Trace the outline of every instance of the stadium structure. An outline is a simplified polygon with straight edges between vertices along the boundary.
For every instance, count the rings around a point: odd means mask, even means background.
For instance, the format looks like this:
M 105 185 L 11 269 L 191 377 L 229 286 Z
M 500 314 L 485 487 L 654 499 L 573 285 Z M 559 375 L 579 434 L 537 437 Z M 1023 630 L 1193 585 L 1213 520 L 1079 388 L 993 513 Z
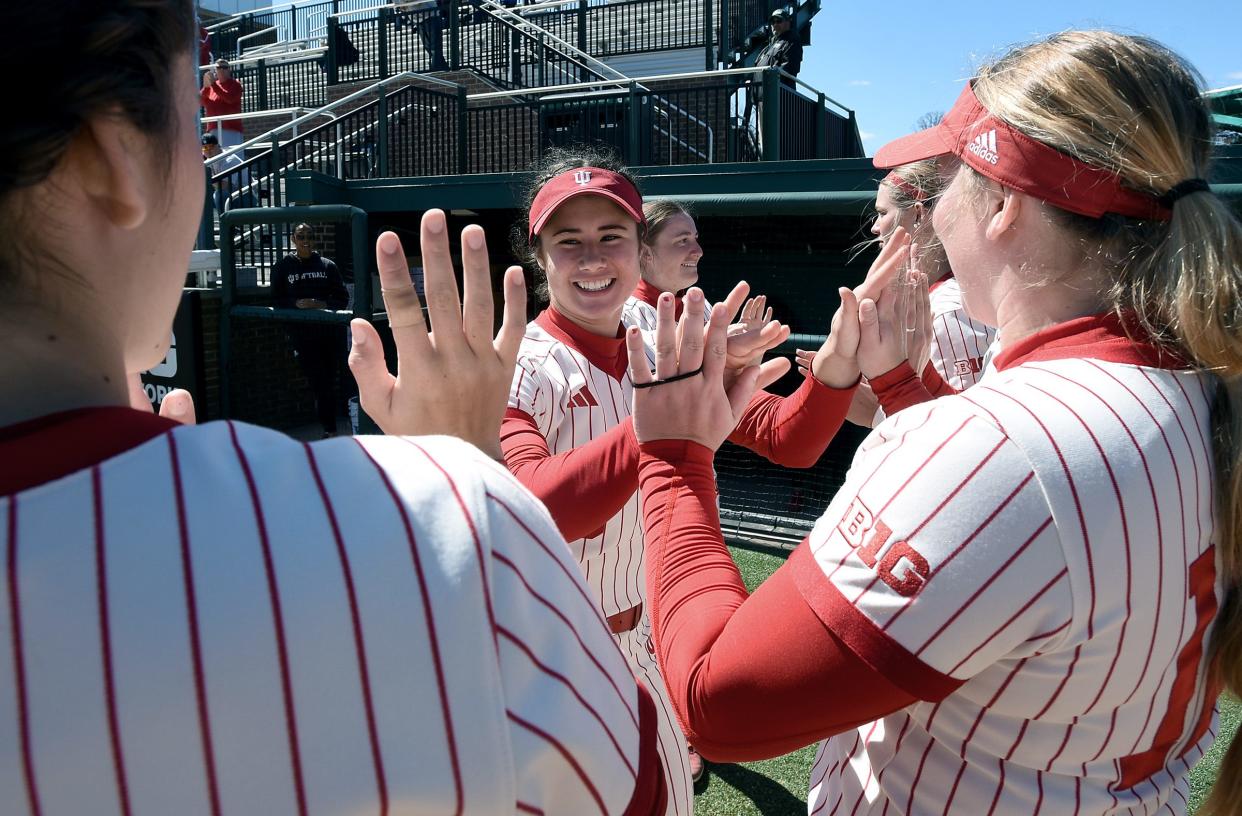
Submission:
M 314 403 L 284 335 L 291 320 L 343 325 L 356 314 L 385 329 L 372 248 L 376 234 L 391 229 L 401 236 L 417 280 L 419 217 L 432 206 L 448 211 L 450 230 L 475 222 L 486 228 L 495 282 L 512 259 L 508 238 L 528 169 L 551 147 L 586 143 L 612 149 L 634 170 L 647 197 L 685 201 L 694 209 L 704 250 L 700 282 L 711 299 L 745 278 L 795 332 L 778 353 L 819 346 L 838 302 L 836 288 L 860 282 L 873 255 L 850 252 L 865 239 L 879 174 L 865 156 L 853 110 L 777 68 L 756 68 L 772 10 L 783 7 L 793 15 L 793 28 L 807 47 L 822 0 L 551 0 L 518 5 L 512 0 L 425 0 L 382 4 L 375 0 L 330 0 L 236 10 L 252 0 L 218 0 L 200 9 L 213 58 L 227 57 L 244 87 L 244 144 L 209 162 L 203 225 L 167 361 L 143 376 L 153 402 L 177 385 L 193 391 L 201 419 L 236 418 L 289 430 L 313 422 Z M 804 536 L 838 487 L 862 433 L 848 424 L 810 471 L 783 470 L 728 442 L 717 460 L 722 519 L 728 537 L 778 545 L 794 544 Z M 353 289 L 348 311 L 288 310 L 271 306 L 268 275 L 275 262 L 290 251 L 290 232 L 302 220 L 314 225 L 319 251 L 335 260 Z M 1215 189 L 1242 201 L 1242 145 L 1221 144 Z M 1218 115 L 1237 125 L 1239 95 L 1227 89 L 1212 100 Z M 773 388 L 785 394 L 797 385 L 793 373 Z M 225 207 L 217 217 L 212 199 L 217 189 Z M 342 368 L 342 394 L 349 394 L 349 373 Z

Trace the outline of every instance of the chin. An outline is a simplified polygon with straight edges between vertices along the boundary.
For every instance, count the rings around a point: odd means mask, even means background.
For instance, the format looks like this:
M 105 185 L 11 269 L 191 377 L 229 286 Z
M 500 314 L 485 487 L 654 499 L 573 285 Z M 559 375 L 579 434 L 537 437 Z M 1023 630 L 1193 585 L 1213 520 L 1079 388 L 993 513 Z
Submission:
M 165 362 L 172 342 L 171 326 L 160 333 L 158 340 L 145 342 L 137 349 L 126 355 L 126 368 L 128 373 L 133 373 L 146 371 Z

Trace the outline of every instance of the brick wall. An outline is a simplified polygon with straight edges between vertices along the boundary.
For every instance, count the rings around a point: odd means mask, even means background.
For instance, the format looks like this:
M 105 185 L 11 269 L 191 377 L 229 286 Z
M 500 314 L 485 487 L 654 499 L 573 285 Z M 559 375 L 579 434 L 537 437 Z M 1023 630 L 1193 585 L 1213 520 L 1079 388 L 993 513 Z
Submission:
M 288 429 L 316 422 L 313 394 L 295 358 L 283 325 L 276 321 L 251 318 L 234 319 L 232 324 L 229 380 L 230 418 L 278 429 Z M 221 391 L 222 383 L 219 348 L 220 293 L 213 291 L 202 294 L 202 351 L 204 392 L 196 397 L 196 407 L 200 422 L 221 418 Z M 339 411 L 343 414 L 346 397 L 352 387 L 352 378 L 345 367 L 345 336 L 343 327 L 332 327 L 340 339 L 340 359 Z M 255 292 L 239 298 L 239 303 L 268 303 L 266 292 Z

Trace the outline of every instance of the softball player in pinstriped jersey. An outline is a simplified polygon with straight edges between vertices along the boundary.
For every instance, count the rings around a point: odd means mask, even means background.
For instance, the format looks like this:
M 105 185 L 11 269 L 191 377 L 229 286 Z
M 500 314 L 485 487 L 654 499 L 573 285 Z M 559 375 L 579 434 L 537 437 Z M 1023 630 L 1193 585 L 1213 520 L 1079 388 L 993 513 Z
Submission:
M 190 427 L 128 408 L 127 375 L 162 360 L 201 209 L 203 176 L 194 123 L 191 3 L 115 2 L 86 14 L 78 4 L 53 1 L 2 15 L 0 26 L 15 39 L 8 54 L 31 69 L 30 90 L 53 107 L 25 107 L 7 130 L 0 174 L 0 232 L 6 250 L 0 283 L 23 297 L 5 300 L 0 339 L 11 352 L 0 359 L 0 773 L 4 813 L 459 813 L 663 813 L 666 793 L 655 745 L 656 713 L 648 692 L 635 681 L 544 508 L 500 466 L 497 433 L 521 332 L 524 292 L 519 269 L 506 276 L 506 323 L 493 343 L 491 290 L 480 228 L 463 232 L 466 318 L 453 279 L 443 212 L 428 212 L 421 231 L 433 335 L 428 334 L 395 234 L 381 235 L 376 254 L 403 374 L 389 376 L 376 330 L 355 320 L 352 361 L 364 406 L 391 435 L 304 445 L 272 431 L 229 421 Z M 63 242 L 61 230 L 93 240 Z
M 895 168 L 880 182 L 875 203 L 876 216 L 870 230 L 882 248 L 899 227 L 910 234 L 918 249 L 910 264 L 929 280 L 930 333 L 927 353 L 930 370 L 924 369 L 929 381 L 939 384 L 932 397 L 961 391 L 975 384 L 982 375 L 986 353 L 995 338 L 995 330 L 968 315 L 962 303 L 960 287 L 932 230 L 930 214 L 944 186 L 936 162 L 927 160 Z M 869 384 L 865 382 L 860 385 L 850 409 L 849 419 L 856 424 L 873 427 L 883 421 L 885 413 Z M 798 350 L 799 365 L 803 365 L 811 353 Z M 875 376 L 885 372 L 864 372 L 864 376 Z
M 1242 364 L 1242 226 L 1204 180 L 1210 158 L 1210 124 L 1193 68 L 1151 40 L 1099 31 L 1070 31 L 1013 51 L 975 77 L 940 125 L 880 149 L 875 162 L 885 167 L 936 156 L 949 184 L 933 216 L 971 315 L 999 328 L 1006 340 L 992 375 L 966 392 L 909 408 L 883 422 L 860 448 L 843 488 L 788 563 L 748 598 L 720 537 L 711 496 L 711 456 L 746 397 L 743 379 L 726 392 L 717 362 L 727 319 L 714 313 L 703 352 L 695 321 L 682 321 L 683 346 L 675 353 L 671 310 L 662 308 L 655 374 L 631 365 L 636 390 L 635 417 L 648 552 L 648 587 L 658 659 L 690 740 L 709 758 L 756 760 L 826 736 L 811 772 L 811 813 L 1185 813 L 1188 771 L 1214 740 L 1219 686 L 1242 687 L 1242 462 L 1238 418 Z M 859 366 L 879 371 L 904 366 L 904 315 L 888 291 L 859 305 Z M 1220 772 L 1209 813 L 1242 814 L 1242 757 L 1235 744 Z

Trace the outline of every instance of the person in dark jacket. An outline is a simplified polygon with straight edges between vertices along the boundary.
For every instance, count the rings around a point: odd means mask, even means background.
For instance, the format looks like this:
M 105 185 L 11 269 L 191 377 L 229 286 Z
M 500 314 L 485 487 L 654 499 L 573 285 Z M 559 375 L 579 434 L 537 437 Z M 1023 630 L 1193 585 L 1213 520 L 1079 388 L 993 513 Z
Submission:
M 340 310 L 348 303 L 348 292 L 336 264 L 313 250 L 313 234 L 310 225 L 303 223 L 296 226 L 293 233 L 294 254 L 286 255 L 273 266 L 271 276 L 271 286 L 274 305 L 283 308 Z M 343 343 L 338 325 L 298 322 L 287 325 L 287 332 L 297 359 L 314 393 L 318 416 L 325 438 L 336 433 L 336 386 Z
M 773 11 L 770 17 L 772 33 L 771 39 L 756 61 L 758 67 L 776 66 L 795 77 L 800 73 L 803 52 L 803 48 L 799 35 L 792 30 L 793 17 L 783 6 Z M 782 77 L 782 82 L 792 88 L 795 84 L 789 77 Z
M 793 16 L 782 6 L 773 11 L 770 16 L 772 34 L 769 42 L 760 53 L 755 63 L 756 67 L 779 67 L 787 74 L 780 77 L 781 84 L 793 91 L 797 88 L 793 78 L 800 72 L 803 48 L 799 35 L 793 29 Z M 763 98 L 762 81 L 759 76 L 755 76 L 749 89 L 744 117 L 745 129 L 749 131 L 752 109 L 755 113 L 755 140 L 757 149 L 762 150 L 762 112 Z

